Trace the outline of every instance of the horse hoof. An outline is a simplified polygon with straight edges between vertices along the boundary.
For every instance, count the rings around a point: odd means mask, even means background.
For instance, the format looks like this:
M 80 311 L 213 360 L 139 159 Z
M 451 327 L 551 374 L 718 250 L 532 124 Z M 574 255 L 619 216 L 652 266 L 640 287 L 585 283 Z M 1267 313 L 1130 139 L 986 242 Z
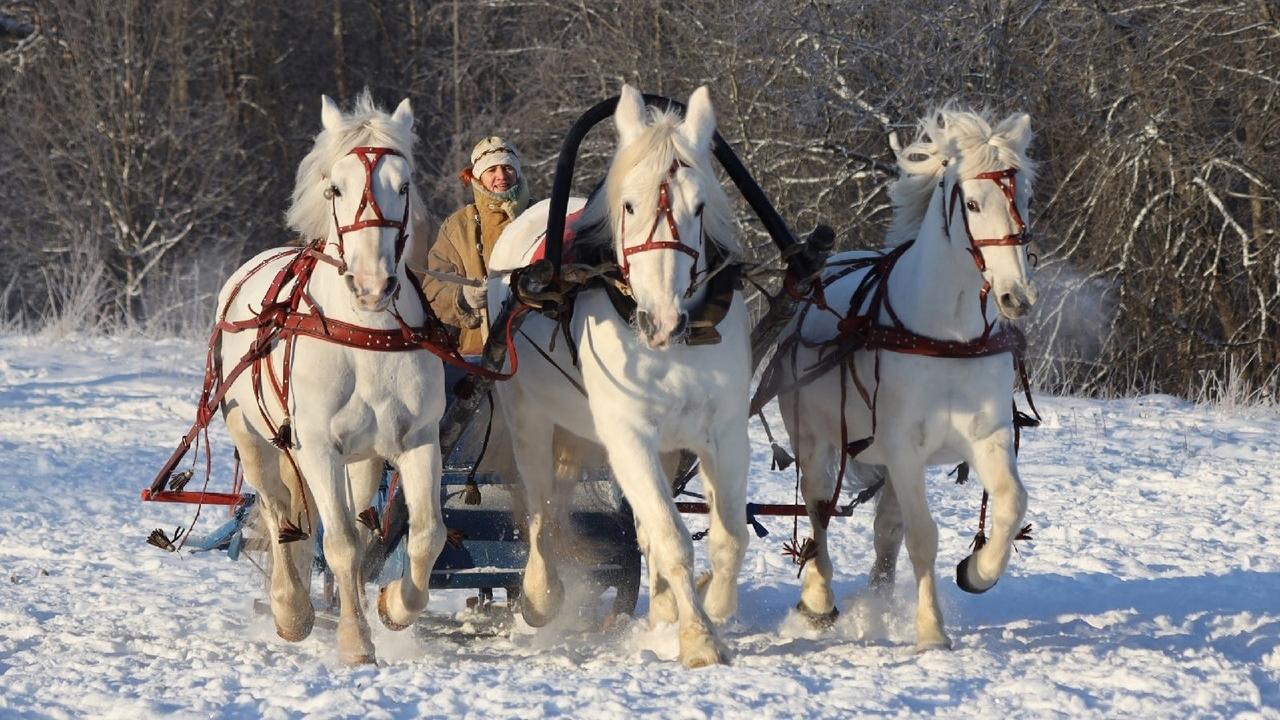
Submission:
M 535 607 L 531 599 L 534 595 L 525 589 L 520 595 L 520 608 L 521 614 L 526 624 L 534 628 L 540 628 L 546 626 L 557 616 L 563 601 L 564 595 L 563 583 L 557 579 L 548 589 L 545 595 L 547 599 L 546 607 L 541 610 Z
M 994 587 L 996 583 L 994 582 L 985 587 L 980 587 L 969 582 L 969 564 L 974 555 L 969 555 L 962 560 L 957 566 L 956 571 L 956 582 L 958 587 L 964 591 L 973 594 L 982 594 Z
M 379 617 L 386 628 L 393 631 L 401 631 L 408 628 L 410 624 L 402 624 L 394 621 L 390 616 L 388 605 L 388 599 L 387 588 L 385 587 L 380 590 L 377 604 Z M 363 664 L 361 663 L 351 663 L 354 664 Z
M 953 647 L 952 641 L 944 634 L 938 637 L 927 640 L 918 641 L 915 646 L 915 652 L 919 654 L 935 650 L 951 650 Z
M 714 637 L 704 631 L 700 633 L 681 631 L 680 636 L 680 658 L 682 663 L 686 668 L 695 669 L 727 663 L 726 655 Z
M 302 617 L 287 625 L 283 625 L 277 618 L 275 622 L 275 629 L 278 636 L 289 642 L 299 642 L 309 637 L 314 627 L 315 613 L 313 608 L 308 608 L 308 612 Z
M 276 622 L 275 629 L 278 636 L 288 642 L 299 642 L 307 638 L 310 634 L 313 628 L 313 622 L 293 628 L 287 628 Z
M 376 655 L 372 653 L 361 653 L 344 658 L 344 663 L 349 666 L 376 665 L 377 663 Z
M 834 606 L 828 613 L 819 613 L 811 610 L 806 607 L 803 602 L 798 602 L 795 608 L 803 619 L 812 627 L 817 630 L 826 631 L 834 627 L 840 614 L 838 608 Z

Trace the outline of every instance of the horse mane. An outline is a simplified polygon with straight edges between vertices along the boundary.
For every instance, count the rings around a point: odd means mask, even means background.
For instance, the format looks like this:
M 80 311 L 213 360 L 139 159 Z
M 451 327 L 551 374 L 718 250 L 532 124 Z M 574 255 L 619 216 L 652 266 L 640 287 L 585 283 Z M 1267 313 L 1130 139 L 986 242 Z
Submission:
M 731 204 L 713 170 L 709 151 L 693 147 L 678 129 L 683 119 L 677 112 L 649 108 L 652 122 L 634 141 L 617 151 L 600 190 L 592 194 L 575 226 L 575 244 L 581 248 L 592 247 L 617 252 L 613 228 L 619 227 L 622 219 L 624 182 L 633 170 L 641 170 L 633 181 L 636 186 L 652 188 L 652 192 L 640 193 L 634 204 L 634 218 L 647 218 L 644 223 L 651 223 L 657 211 L 658 187 L 667 176 L 674 161 L 678 159 L 699 177 L 704 193 L 703 221 L 705 238 L 716 245 L 729 258 L 741 257 L 742 251 L 736 239 L 735 222 Z
M 1011 168 L 1019 169 L 1018 194 L 1029 195 L 1036 176 L 1036 164 L 1024 152 L 1032 139 L 1029 127 L 1017 128 L 1010 117 L 993 129 L 989 112 L 957 108 L 951 101 L 941 107 L 932 109 L 918 122 L 916 139 L 898 153 L 899 178 L 890 185 L 889 195 L 894 211 L 887 238 L 889 245 L 899 245 L 916 237 L 929 207 L 933 192 L 943 175 L 953 184 L 957 178 L 968 178 L 980 173 Z
M 330 205 L 323 192 L 331 167 L 356 146 L 387 146 L 400 153 L 409 164 L 411 177 L 414 172 L 414 151 L 418 137 L 391 121 L 391 116 L 375 104 L 366 87 L 357 98 L 351 111 L 343 113 L 341 122 L 337 128 L 323 130 L 316 136 L 313 147 L 303 159 L 298 167 L 291 205 L 286 216 L 289 227 L 307 240 L 328 236 L 331 219 Z M 410 199 L 412 236 L 409 241 L 411 246 L 427 240 L 428 216 L 416 182 L 410 182 Z M 406 249 L 406 255 L 413 255 Z

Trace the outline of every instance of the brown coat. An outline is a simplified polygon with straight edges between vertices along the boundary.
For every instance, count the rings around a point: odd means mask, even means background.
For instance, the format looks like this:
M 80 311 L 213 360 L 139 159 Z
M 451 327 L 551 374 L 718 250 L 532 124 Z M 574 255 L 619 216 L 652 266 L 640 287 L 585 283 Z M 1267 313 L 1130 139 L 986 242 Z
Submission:
M 428 253 L 427 266 L 431 270 L 458 275 L 473 279 L 486 279 L 489 258 L 498 238 L 505 226 L 519 214 L 527 203 L 527 193 L 522 182 L 516 199 L 505 201 L 473 182 L 474 203 L 465 206 L 452 214 L 442 223 L 435 242 Z M 433 310 L 442 321 L 460 329 L 459 350 L 463 355 L 477 355 L 483 350 L 484 334 L 480 328 L 481 314 L 478 309 L 468 308 L 462 300 L 460 285 L 427 275 L 421 277 L 424 290 Z

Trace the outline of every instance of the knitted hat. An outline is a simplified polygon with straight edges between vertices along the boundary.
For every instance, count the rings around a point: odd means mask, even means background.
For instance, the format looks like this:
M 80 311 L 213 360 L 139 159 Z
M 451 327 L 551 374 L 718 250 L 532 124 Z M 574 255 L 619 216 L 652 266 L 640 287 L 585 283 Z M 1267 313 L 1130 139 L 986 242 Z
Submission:
M 479 178 L 485 170 L 498 165 L 510 165 L 518 177 L 522 177 L 520 162 L 515 149 L 513 145 L 496 136 L 492 136 L 481 140 L 474 148 L 471 155 L 471 173 L 475 178 Z

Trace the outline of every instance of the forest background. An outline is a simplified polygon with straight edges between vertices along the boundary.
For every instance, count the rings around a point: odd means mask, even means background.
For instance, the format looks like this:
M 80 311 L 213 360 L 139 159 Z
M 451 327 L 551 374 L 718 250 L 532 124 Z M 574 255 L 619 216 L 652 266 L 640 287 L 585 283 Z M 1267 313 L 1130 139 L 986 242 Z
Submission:
M 1273 1 L 953 0 L 831 2 L 756 0 L 249 0 L 0 0 L 0 327 L 10 332 L 204 334 L 218 286 L 241 261 L 262 248 L 291 242 L 283 217 L 298 162 L 318 130 L 321 93 L 347 103 L 366 86 L 386 106 L 411 97 L 419 134 L 418 179 L 436 222 L 469 198 L 456 176 L 478 138 L 498 133 L 518 145 L 535 198 L 546 197 L 562 135 L 579 113 L 627 83 L 681 100 L 700 84 L 710 86 L 723 133 L 798 235 L 822 221 L 835 227 L 841 248 L 881 245 L 891 212 L 885 190 L 895 175 L 893 145 L 907 142 L 921 113 L 949 99 L 996 113 L 1029 111 L 1038 137 L 1031 150 L 1042 166 L 1032 210 L 1041 300 L 1028 323 L 1035 380 L 1043 390 L 1091 395 L 1166 392 L 1191 397 L 1273 403 L 1280 399 L 1280 161 L 1280 6 Z M 614 140 L 606 130 L 592 135 L 579 162 L 579 193 L 602 175 Z M 757 260 L 774 257 L 767 241 L 744 206 L 739 216 Z

